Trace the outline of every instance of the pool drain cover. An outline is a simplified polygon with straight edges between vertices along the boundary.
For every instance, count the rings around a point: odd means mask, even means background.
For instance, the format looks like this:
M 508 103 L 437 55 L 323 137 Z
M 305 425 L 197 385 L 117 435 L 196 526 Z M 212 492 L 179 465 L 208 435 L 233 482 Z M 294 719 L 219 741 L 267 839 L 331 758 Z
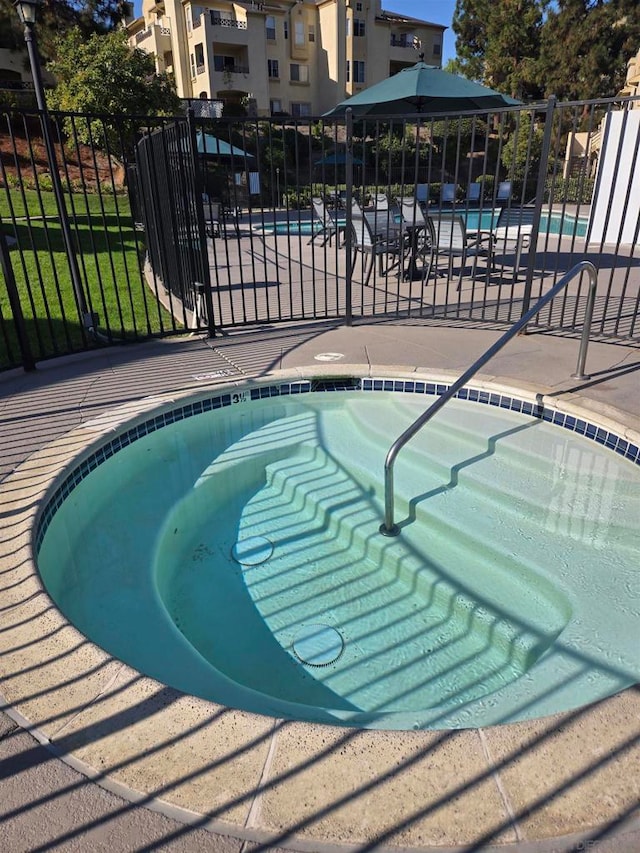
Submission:
M 296 656 L 301 662 L 313 666 L 325 666 L 332 663 L 339 658 L 343 650 L 344 644 L 343 638 L 337 630 L 330 626 L 319 624 L 312 624 L 302 628 L 293 642 L 293 650 Z
M 268 560 L 273 551 L 273 545 L 267 538 L 257 536 L 239 540 L 236 542 L 232 549 L 232 556 L 235 561 L 243 565 L 252 566 L 258 565 Z

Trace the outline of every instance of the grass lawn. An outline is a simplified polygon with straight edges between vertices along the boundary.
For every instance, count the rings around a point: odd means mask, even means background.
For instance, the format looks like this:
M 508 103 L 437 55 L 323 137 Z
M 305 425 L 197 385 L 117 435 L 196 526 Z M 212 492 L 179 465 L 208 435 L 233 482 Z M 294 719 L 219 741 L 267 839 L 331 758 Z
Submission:
M 134 228 L 127 196 L 74 194 L 65 198 L 86 301 L 90 310 L 98 314 L 98 327 L 101 333 L 115 340 L 134 340 L 174 328 L 173 318 L 156 299 L 143 278 L 139 259 L 144 258 L 143 234 Z M 10 248 L 10 256 L 31 348 L 36 359 L 87 348 L 87 338 L 80 320 L 53 192 L 11 190 L 0 191 L 0 216 L 3 234 L 18 239 Z M 20 361 L 6 286 L 0 289 L 0 370 Z M 14 217 L 16 221 L 15 232 L 10 224 Z

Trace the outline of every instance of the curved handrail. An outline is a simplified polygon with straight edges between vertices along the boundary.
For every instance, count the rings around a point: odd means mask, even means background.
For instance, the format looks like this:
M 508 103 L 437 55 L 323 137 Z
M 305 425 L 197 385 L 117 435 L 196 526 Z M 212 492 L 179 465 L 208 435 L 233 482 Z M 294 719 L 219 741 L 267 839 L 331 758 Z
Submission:
M 585 364 L 597 284 L 597 275 L 595 266 L 589 261 L 583 260 L 569 271 L 545 294 L 500 338 L 479 358 L 470 367 L 462 376 L 401 434 L 388 451 L 385 461 L 385 518 L 379 529 L 384 536 L 396 536 L 400 531 L 394 520 L 393 465 L 400 450 L 477 372 L 519 332 L 578 274 L 584 271 L 588 272 L 590 281 L 585 316 L 576 372 L 573 376 L 579 379 L 587 379 L 583 372 Z

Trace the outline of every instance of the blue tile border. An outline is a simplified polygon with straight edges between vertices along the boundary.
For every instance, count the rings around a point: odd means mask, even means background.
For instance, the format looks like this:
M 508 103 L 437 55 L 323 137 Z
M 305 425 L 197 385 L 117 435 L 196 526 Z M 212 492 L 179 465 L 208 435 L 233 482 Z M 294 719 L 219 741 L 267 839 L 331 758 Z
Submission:
M 449 390 L 450 385 L 420 380 L 406 380 L 379 378 L 334 377 L 315 380 L 300 380 L 231 391 L 187 403 L 144 421 L 130 428 L 103 445 L 75 467 L 54 491 L 39 517 L 35 539 L 35 553 L 39 551 L 46 531 L 53 517 L 64 501 L 88 474 L 119 451 L 137 440 L 174 423 L 207 412 L 231 406 L 236 403 L 309 393 L 337 392 L 346 390 L 367 392 L 380 391 L 440 396 Z M 640 467 L 640 447 L 629 442 L 617 434 L 575 416 L 562 413 L 535 403 L 495 392 L 464 387 L 455 394 L 456 398 L 509 410 L 535 417 L 594 441 Z

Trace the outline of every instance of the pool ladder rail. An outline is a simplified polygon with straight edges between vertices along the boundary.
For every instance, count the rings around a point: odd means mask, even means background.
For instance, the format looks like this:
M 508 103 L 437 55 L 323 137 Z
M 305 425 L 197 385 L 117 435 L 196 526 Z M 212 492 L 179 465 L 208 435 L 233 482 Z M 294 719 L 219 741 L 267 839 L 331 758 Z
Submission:
M 385 459 L 384 474 L 385 506 L 384 520 L 379 529 L 382 535 L 390 537 L 398 536 L 401 528 L 394 522 L 394 463 L 399 452 L 408 441 L 473 378 L 476 373 L 489 361 L 539 313 L 571 281 L 580 274 L 587 271 L 589 278 L 589 289 L 585 310 L 585 315 L 576 371 L 571 377 L 583 380 L 591 378 L 584 373 L 587 350 L 590 337 L 597 282 L 597 274 L 595 266 L 590 261 L 582 260 L 570 270 L 546 293 L 500 338 L 490 347 L 439 398 L 402 433 L 390 448 Z

